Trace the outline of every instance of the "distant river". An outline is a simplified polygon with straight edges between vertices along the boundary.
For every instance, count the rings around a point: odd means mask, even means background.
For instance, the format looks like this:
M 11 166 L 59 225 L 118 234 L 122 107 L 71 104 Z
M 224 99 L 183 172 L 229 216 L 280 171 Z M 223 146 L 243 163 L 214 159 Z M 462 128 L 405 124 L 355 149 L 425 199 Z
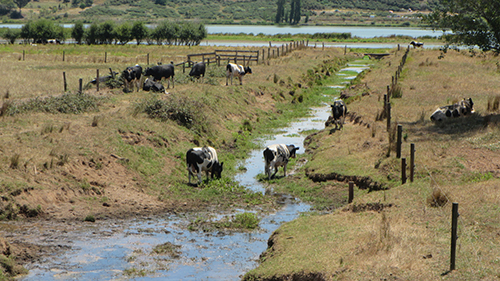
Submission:
M 434 37 L 439 37 L 445 33 L 441 31 L 434 31 L 429 29 L 409 28 L 387 27 L 372 27 L 368 26 L 364 27 L 334 26 L 301 26 L 297 27 L 285 26 L 263 25 L 205 25 L 209 34 L 216 34 L 220 33 L 235 34 L 243 33 L 256 35 L 261 33 L 265 35 L 288 34 L 295 34 L 334 33 L 351 33 L 351 36 L 363 38 L 384 37 L 395 35 L 399 35 L 415 37 L 429 36 Z M 0 24 L 0 28 L 21 28 L 23 24 Z M 69 28 L 73 27 L 73 24 L 63 24 L 64 28 Z M 84 25 L 87 27 L 90 25 Z

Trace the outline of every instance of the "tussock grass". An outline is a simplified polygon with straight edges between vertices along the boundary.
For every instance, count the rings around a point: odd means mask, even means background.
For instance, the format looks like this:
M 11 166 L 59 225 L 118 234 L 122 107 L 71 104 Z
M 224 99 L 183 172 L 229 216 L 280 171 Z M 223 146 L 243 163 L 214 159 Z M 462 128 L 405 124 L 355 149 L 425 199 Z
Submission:
M 274 233 L 269 242 L 270 246 L 262 256 L 260 266 L 245 275 L 244 280 L 270 280 L 307 279 L 314 275 L 317 280 L 367 280 L 380 279 L 425 280 L 448 279 L 453 280 L 494 279 L 500 276 L 499 266 L 500 242 L 497 238 L 500 221 L 498 202 L 500 193 L 496 163 L 500 160 L 497 154 L 499 126 L 495 114 L 484 115 L 494 106 L 490 96 L 498 86 L 496 57 L 488 53 L 472 57 L 468 52 L 449 52 L 443 56 L 438 50 L 411 50 L 399 83 L 405 94 L 400 98 L 391 100 L 393 127 L 401 123 L 405 137 L 402 146 L 402 156 L 409 160 L 410 142 L 416 145 L 415 182 L 400 185 L 400 161 L 393 152 L 387 157 L 391 134 L 386 131 L 386 120 L 374 121 L 383 106 L 380 96 L 384 94 L 403 53 L 392 50 L 390 56 L 375 64 L 362 80 L 370 90 L 371 94 L 349 102 L 349 111 L 355 113 L 370 124 L 370 128 L 347 122 L 343 130 L 330 135 L 325 129 L 310 138 L 311 155 L 306 156 L 310 160 L 304 167 L 306 173 L 367 176 L 391 188 L 384 191 L 365 193 L 356 190 L 352 207 L 338 209 L 327 215 L 309 215 L 285 224 Z M 469 97 L 473 100 L 477 115 L 437 125 L 429 120 L 430 114 L 438 107 Z M 457 270 L 448 273 L 450 249 L 451 206 L 450 202 L 459 202 L 459 236 L 457 252 Z M 304 186 L 323 191 L 326 197 L 334 182 L 309 183 Z M 354 206 L 370 206 L 375 204 L 392 205 L 382 211 L 367 209 L 361 212 L 352 212 Z M 347 182 L 340 191 L 347 195 Z M 371 137 L 374 129 L 378 132 L 376 138 Z M 292 189 L 294 184 L 284 183 Z

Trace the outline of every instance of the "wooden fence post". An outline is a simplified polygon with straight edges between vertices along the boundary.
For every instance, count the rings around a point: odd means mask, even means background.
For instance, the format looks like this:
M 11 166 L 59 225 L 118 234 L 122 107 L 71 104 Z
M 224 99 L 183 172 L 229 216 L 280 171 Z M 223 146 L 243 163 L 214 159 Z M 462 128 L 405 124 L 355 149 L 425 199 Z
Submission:
M 105 52 L 104 64 L 105 63 L 107 63 L 107 52 Z
M 348 199 L 348 203 L 352 203 L 354 195 L 354 183 L 353 181 L 349 181 L 349 188 Z
M 450 265 L 450 271 L 456 270 L 455 269 L 456 247 L 457 233 L 457 220 L 459 215 L 458 212 L 458 203 L 453 203 L 452 206 L 452 219 L 451 240 L 451 244 Z
M 23 50 L 23 62 L 25 59 L 25 50 Z
M 96 91 L 99 92 L 99 69 L 97 69 L 96 74 Z
M 149 57 L 149 53 L 147 53 L 147 65 L 149 65 L 149 60 L 150 62 Z
M 401 178 L 402 184 L 405 184 L 406 182 L 406 158 L 402 158 L 401 161 Z
M 64 92 L 68 91 L 67 90 L 67 84 L 66 75 L 64 71 L 63 74 L 63 78 L 64 88 Z
M 397 128 L 397 135 L 396 152 L 396 158 L 401 158 L 401 154 L 402 138 L 402 125 L 398 125 Z
M 63 49 L 63 55 L 62 60 L 64 63 L 65 59 L 65 52 Z
M 414 178 L 414 167 L 415 149 L 415 145 L 416 144 L 412 143 L 410 145 L 410 182 L 413 182 Z
M 81 77 L 79 80 L 79 93 L 82 94 L 82 84 L 83 82 Z
M 387 129 L 388 133 L 390 131 L 391 123 L 391 106 L 390 102 L 388 102 L 387 105 Z M 388 99 L 389 100 L 389 96 Z

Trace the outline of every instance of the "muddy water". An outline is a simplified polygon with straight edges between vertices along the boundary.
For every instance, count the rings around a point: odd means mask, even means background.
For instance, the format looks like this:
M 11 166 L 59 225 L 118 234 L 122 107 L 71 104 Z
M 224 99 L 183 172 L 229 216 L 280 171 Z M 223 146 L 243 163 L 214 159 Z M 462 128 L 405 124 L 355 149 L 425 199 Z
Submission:
M 6 234 L 15 237 L 20 241 L 29 241 L 39 245 L 54 246 L 61 249 L 58 253 L 26 266 L 31 272 L 20 280 L 121 280 L 133 278 L 139 280 L 159 279 L 178 280 L 238 280 L 247 272 L 258 265 L 257 261 L 260 254 L 266 250 L 268 237 L 283 223 L 290 221 L 310 209 L 309 205 L 285 195 L 278 201 L 284 206 L 280 210 L 263 218 L 259 224 L 260 230 L 249 233 L 188 231 L 188 223 L 197 218 L 184 215 L 170 215 L 132 220 L 114 220 L 100 221 L 90 224 L 58 224 L 54 223 L 24 226 L 20 222 L 9 226 L 17 231 L 13 234 Z M 303 142 L 306 135 L 302 132 L 315 129 L 323 129 L 331 110 L 328 103 L 321 107 L 312 109 L 310 117 L 299 120 L 270 138 L 259 142 L 263 147 L 275 143 L 295 144 L 300 147 L 298 154 L 304 153 Z M 265 192 L 266 186 L 255 179 L 257 175 L 263 173 L 264 166 L 262 153 L 263 149 L 259 149 L 252 152 L 250 157 L 241 164 L 246 168 L 246 172 L 237 175 L 235 179 L 248 188 L 256 192 Z M 359 73 L 367 68 L 364 60 L 348 65 L 337 74 L 347 81 L 354 78 L 353 73 Z M 169 243 L 175 246 L 176 255 L 158 255 L 153 252 L 154 246 Z M 334 88 L 342 88 L 343 85 L 329 85 Z M 277 175 L 283 175 L 281 169 Z

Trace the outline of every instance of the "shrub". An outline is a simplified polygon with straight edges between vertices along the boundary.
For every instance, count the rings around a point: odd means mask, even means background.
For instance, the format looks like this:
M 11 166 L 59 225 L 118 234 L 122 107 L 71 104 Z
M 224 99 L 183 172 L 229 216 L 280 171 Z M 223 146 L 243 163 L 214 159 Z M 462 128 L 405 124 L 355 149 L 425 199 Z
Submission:
M 441 207 L 446 205 L 449 201 L 448 195 L 438 188 L 436 188 L 432 191 L 434 192 L 427 198 L 427 203 L 432 207 Z
M 57 97 L 39 98 L 31 99 L 27 101 L 9 106 L 7 110 L 7 115 L 13 116 L 14 115 L 34 111 L 32 112 L 61 113 L 70 113 L 77 114 L 92 111 L 98 111 L 98 102 L 99 98 L 85 94 L 73 94 L 69 93 Z

